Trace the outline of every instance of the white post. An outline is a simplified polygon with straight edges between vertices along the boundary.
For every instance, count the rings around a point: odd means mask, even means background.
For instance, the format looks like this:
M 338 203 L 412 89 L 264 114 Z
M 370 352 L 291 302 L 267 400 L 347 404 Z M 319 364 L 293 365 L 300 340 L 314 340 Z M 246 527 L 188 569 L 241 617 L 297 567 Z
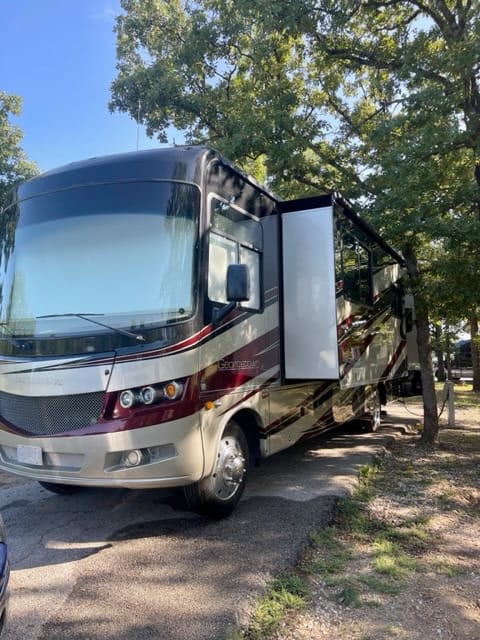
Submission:
M 455 414 L 454 391 L 454 381 L 446 381 L 444 389 L 444 399 L 448 404 L 448 427 L 455 427 Z

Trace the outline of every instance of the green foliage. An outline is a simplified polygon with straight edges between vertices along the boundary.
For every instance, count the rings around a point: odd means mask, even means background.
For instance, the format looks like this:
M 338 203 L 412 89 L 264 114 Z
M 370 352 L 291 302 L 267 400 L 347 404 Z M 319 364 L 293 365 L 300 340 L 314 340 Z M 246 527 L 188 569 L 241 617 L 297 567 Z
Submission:
M 20 181 L 28 178 L 35 174 L 38 170 L 34 164 L 28 161 L 24 153 L 19 145 L 22 135 L 20 129 L 9 122 L 9 117 L 19 115 L 21 106 L 21 100 L 16 96 L 9 95 L 4 92 L 0 91 L 0 211 L 6 203 L 5 197 L 8 191 L 13 185 Z
M 468 407 L 480 407 L 480 393 L 472 391 L 472 385 L 463 385 L 463 386 L 455 388 L 455 403 L 457 406 Z
M 245 633 L 243 637 L 249 640 L 263 640 L 271 636 L 283 620 L 285 615 L 288 611 L 302 609 L 305 605 L 305 597 L 308 593 L 309 588 L 307 584 L 299 575 L 291 573 L 285 573 L 272 581 L 265 595 L 256 605 L 249 628 Z
M 148 132 L 165 142 L 170 124 L 185 131 L 189 141 L 213 145 L 285 196 L 331 189 L 344 190 L 350 198 L 361 197 L 371 219 L 397 246 L 411 245 L 421 253 L 422 265 L 437 284 L 436 297 L 445 296 L 440 287 L 446 276 L 460 279 L 449 257 L 461 238 L 462 257 L 475 247 L 472 264 L 478 263 L 478 204 L 480 196 L 473 169 L 480 161 L 480 93 L 477 70 L 480 47 L 480 10 L 475 3 L 458 3 L 451 7 L 440 0 L 411 1 L 407 3 L 375 0 L 353 4 L 350 0 L 316 3 L 309 1 L 270 3 L 256 1 L 206 0 L 192 4 L 175 0 L 122 0 L 123 13 L 117 19 L 118 75 L 112 86 L 111 109 L 126 111 L 146 124 Z M 467 286 L 455 288 L 463 306 L 471 293 Z
M 345 584 L 340 590 L 338 595 L 338 599 L 344 606 L 349 607 L 359 608 L 361 605 L 361 600 L 359 591 L 357 587 L 353 584 Z
M 375 575 L 369 574 L 363 574 L 358 576 L 358 580 L 362 583 L 366 585 L 371 590 L 381 594 L 397 594 L 400 590 L 400 586 L 398 582 L 394 582 L 390 580 L 380 578 Z
M 185 131 L 190 141 L 210 144 L 244 167 L 256 162 L 256 178 L 267 176 L 273 188 L 286 195 L 338 188 L 357 181 L 356 171 L 352 171 L 352 159 L 331 119 L 327 93 L 319 82 L 316 60 L 311 57 L 311 45 L 303 32 L 311 31 L 312 23 L 301 2 L 293 8 L 287 3 L 274 4 L 246 1 L 233 3 L 228 0 L 211 0 L 183 7 L 180 2 L 144 0 L 123 0 L 122 6 L 126 13 L 117 20 L 118 75 L 112 86 L 111 108 L 128 112 L 136 119 L 139 111 L 149 133 L 165 140 L 168 126 L 173 125 Z
M 340 540 L 336 527 L 328 527 L 311 534 L 311 540 L 316 549 L 319 551 L 315 556 L 303 569 L 308 573 L 316 573 L 325 576 L 341 572 L 351 557 L 351 552 L 344 543 Z
M 454 577 L 462 573 L 464 570 L 459 564 L 455 564 L 447 560 L 441 558 L 437 558 L 432 561 L 433 567 L 436 573 L 444 575 L 450 577 Z
M 401 546 L 387 539 L 379 539 L 373 543 L 374 567 L 377 572 L 398 580 L 405 580 L 411 573 L 417 569 L 417 565 L 416 561 L 402 550 Z

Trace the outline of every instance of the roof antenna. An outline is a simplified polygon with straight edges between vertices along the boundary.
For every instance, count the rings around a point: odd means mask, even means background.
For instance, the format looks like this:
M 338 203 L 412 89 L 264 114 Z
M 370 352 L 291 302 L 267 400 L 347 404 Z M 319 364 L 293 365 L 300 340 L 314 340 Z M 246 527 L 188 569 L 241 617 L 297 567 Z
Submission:
M 136 146 L 137 152 L 139 149 L 139 139 L 140 119 L 140 112 L 141 108 L 140 97 L 138 100 L 137 120 L 137 129 Z

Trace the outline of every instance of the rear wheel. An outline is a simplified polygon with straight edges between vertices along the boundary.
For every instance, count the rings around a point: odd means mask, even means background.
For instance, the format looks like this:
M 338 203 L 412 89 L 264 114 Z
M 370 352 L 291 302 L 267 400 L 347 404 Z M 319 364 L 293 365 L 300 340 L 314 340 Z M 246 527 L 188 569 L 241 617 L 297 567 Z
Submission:
M 75 493 L 79 491 L 81 487 L 74 485 L 70 485 L 64 484 L 39 481 L 39 484 L 44 488 L 53 493 L 61 495 L 70 495 Z
M 218 519 L 228 516 L 233 510 L 239 501 L 244 490 L 249 460 L 249 454 L 247 441 L 243 431 L 235 422 L 231 420 L 226 427 L 220 440 L 215 467 L 212 474 L 208 477 L 183 489 L 188 506 L 193 510 L 207 517 Z

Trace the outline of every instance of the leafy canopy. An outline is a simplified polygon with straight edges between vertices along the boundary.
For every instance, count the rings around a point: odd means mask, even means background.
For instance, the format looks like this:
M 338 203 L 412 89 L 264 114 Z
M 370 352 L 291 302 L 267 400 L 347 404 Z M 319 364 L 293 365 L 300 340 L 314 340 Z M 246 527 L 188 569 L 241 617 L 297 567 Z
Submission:
M 398 201 L 397 211 L 408 212 L 421 194 L 439 185 L 435 164 L 450 164 L 452 155 L 466 153 L 472 174 L 479 157 L 480 131 L 480 101 L 478 97 L 479 8 L 469 0 L 377 1 L 325 0 L 321 3 L 305 0 L 266 3 L 258 0 L 205 0 L 195 3 L 177 0 L 121 0 L 124 13 L 117 19 L 118 75 L 112 86 L 111 109 L 126 111 L 146 124 L 148 133 L 165 142 L 170 125 L 184 131 L 189 142 L 212 144 L 284 195 L 340 189 L 354 198 L 361 196 L 382 205 Z M 461 205 L 477 197 L 472 176 L 463 183 Z M 435 204 L 446 189 L 439 189 Z M 440 202 L 444 211 L 451 202 Z
M 13 185 L 36 174 L 38 170 L 35 164 L 29 161 L 19 145 L 22 138 L 22 133 L 18 127 L 11 124 L 9 120 L 10 115 L 19 116 L 21 107 L 21 101 L 19 97 L 7 94 L 4 92 L 0 91 L 0 211 L 6 203 L 6 194 Z
M 433 280 L 440 268 L 444 278 L 459 275 L 446 267 L 458 239 L 464 251 L 478 255 L 478 230 L 480 163 L 480 5 L 469 0 L 342 0 L 266 2 L 258 0 L 205 0 L 193 3 L 187 0 L 121 0 L 124 13 L 117 19 L 118 75 L 112 86 L 111 108 L 126 111 L 142 120 L 150 134 L 165 142 L 170 125 L 184 131 L 189 142 L 213 145 L 284 197 L 336 189 L 361 202 L 363 208 L 386 238 L 402 249 L 408 247 L 417 254 L 424 272 Z M 471 282 L 464 287 L 464 307 L 475 303 L 480 297 Z

